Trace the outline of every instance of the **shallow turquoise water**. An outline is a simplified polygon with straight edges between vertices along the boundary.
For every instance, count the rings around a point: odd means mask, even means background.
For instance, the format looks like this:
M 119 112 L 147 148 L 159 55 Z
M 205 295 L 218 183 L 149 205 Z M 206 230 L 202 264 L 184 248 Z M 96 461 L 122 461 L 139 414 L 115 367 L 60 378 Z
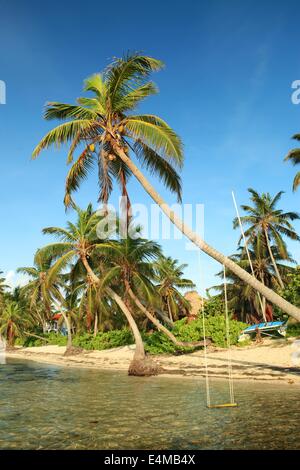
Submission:
M 27 362 L 10 361 L 7 365 L 0 365 L 0 449 L 7 449 L 223 449 L 300 449 L 300 389 L 294 386 L 282 385 L 235 383 L 235 389 L 239 408 L 216 410 L 208 410 L 205 405 L 205 390 L 204 381 L 172 378 L 134 378 L 120 372 L 72 369 Z M 227 383 L 216 382 L 213 387 L 215 401 L 227 401 Z

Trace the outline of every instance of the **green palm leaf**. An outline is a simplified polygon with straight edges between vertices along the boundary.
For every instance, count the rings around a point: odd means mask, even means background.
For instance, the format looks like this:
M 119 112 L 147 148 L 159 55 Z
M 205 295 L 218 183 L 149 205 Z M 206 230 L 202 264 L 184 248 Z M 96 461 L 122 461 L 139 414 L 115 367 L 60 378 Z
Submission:
M 33 152 L 32 157 L 36 158 L 42 150 L 47 148 L 54 144 L 58 147 L 61 145 L 71 141 L 75 139 L 79 132 L 83 136 L 88 136 L 89 132 L 92 132 L 95 126 L 95 122 L 88 119 L 80 119 L 80 120 L 68 122 L 62 124 L 56 127 L 47 134 L 40 142 Z
M 125 120 L 125 128 L 127 131 L 129 136 L 135 140 L 139 140 L 151 148 L 162 157 L 175 161 L 180 167 L 183 163 L 182 143 L 180 139 L 177 135 L 163 120 L 156 116 L 152 115 L 140 115 L 138 116 L 131 116 Z

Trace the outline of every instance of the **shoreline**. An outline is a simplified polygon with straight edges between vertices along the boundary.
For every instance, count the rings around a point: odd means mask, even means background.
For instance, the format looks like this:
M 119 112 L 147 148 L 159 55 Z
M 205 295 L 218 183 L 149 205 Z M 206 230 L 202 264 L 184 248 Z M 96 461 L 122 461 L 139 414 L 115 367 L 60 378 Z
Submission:
M 292 385 L 300 385 L 300 367 L 292 364 L 292 342 L 284 341 L 264 340 L 263 344 L 241 348 L 237 347 L 231 347 L 232 374 L 234 380 L 286 383 Z M 64 357 L 65 346 L 48 346 L 21 348 L 6 352 L 6 358 L 26 360 L 52 365 L 90 369 L 118 371 L 127 371 L 130 362 L 134 353 L 134 346 L 127 346 L 100 351 L 96 350 L 83 352 L 77 355 Z M 169 377 L 189 379 L 204 378 L 206 373 L 203 351 L 197 351 L 192 353 L 183 355 L 165 355 L 153 356 L 154 360 L 158 362 L 164 370 L 158 377 Z M 228 350 L 213 348 L 207 352 L 209 379 L 228 379 Z

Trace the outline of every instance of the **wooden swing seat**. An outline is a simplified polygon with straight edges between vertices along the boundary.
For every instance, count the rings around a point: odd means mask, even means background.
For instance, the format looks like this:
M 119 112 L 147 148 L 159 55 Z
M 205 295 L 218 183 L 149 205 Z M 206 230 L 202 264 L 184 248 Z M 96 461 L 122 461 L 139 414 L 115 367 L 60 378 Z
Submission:
M 216 408 L 223 408 L 232 407 L 236 407 L 239 405 L 236 403 L 226 403 L 224 404 L 219 404 L 211 405 L 207 405 L 207 408 L 211 408 L 209 409 Z

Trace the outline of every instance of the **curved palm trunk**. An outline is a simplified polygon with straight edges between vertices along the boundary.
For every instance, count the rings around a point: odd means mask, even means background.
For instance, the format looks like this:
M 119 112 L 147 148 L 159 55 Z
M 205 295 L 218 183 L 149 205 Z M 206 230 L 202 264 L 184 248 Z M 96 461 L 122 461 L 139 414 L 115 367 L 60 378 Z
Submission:
M 171 309 L 169 299 L 169 297 L 168 294 L 166 299 L 167 301 L 167 305 L 170 321 L 174 322 L 173 321 L 173 318 Z
M 95 338 L 98 332 L 98 315 L 97 311 L 95 315 L 94 326 L 94 336 Z
M 266 316 L 266 299 L 263 295 L 262 300 L 262 306 L 263 318 L 265 322 L 267 321 Z M 265 285 L 264 282 L 264 277 L 262 273 L 261 276 L 261 281 L 263 285 Z
M 145 353 L 142 338 L 135 321 L 130 311 L 121 298 L 110 288 L 106 288 L 108 293 L 118 305 L 126 317 L 127 320 L 133 333 L 136 345 L 136 351 L 135 349 L 134 359 L 141 360 L 145 358 Z M 95 274 L 85 257 L 82 257 L 82 261 L 84 265 L 87 272 L 96 285 L 100 285 L 100 280 Z
M 65 325 L 66 323 L 67 331 L 67 349 L 72 348 L 72 333 L 70 321 L 67 315 L 62 310 L 61 313 L 64 319 Z
M 129 286 L 127 290 L 131 298 L 137 306 L 146 316 L 157 328 L 158 330 L 163 332 L 176 346 L 181 347 L 197 347 L 205 345 L 205 341 L 193 342 L 182 342 L 177 339 L 165 326 L 160 323 L 158 319 L 151 314 L 144 306 L 136 296 Z M 210 343 L 210 341 L 206 341 L 206 345 Z
M 14 341 L 14 336 L 13 325 L 12 321 L 9 321 L 7 331 L 7 335 L 8 345 L 9 347 L 13 347 Z
M 154 362 L 150 359 L 147 359 L 146 356 L 143 341 L 140 332 L 134 319 L 132 314 L 119 295 L 107 286 L 106 291 L 111 297 L 118 305 L 126 317 L 127 320 L 134 336 L 136 346 L 134 355 L 133 360 L 130 365 L 128 371 L 129 375 L 136 375 L 140 376 L 151 375 L 156 375 L 160 371 L 160 367 Z M 95 283 L 99 285 L 100 281 L 93 271 L 88 262 L 86 257 L 82 256 L 82 261 L 88 274 Z
M 270 256 L 275 272 L 279 283 L 281 288 L 284 289 L 284 284 L 282 280 L 281 276 L 278 269 L 277 264 L 273 255 L 269 239 L 268 234 L 266 229 L 264 229 L 265 239 L 266 237 L 267 246 Z
M 134 360 L 138 361 L 142 360 L 146 357 L 142 338 L 136 323 L 130 311 L 120 296 L 110 288 L 106 288 L 107 292 L 111 297 L 118 305 L 126 317 L 131 329 L 134 336 L 136 347 L 134 355 Z
M 189 228 L 170 208 L 159 194 L 152 186 L 142 173 L 133 162 L 126 154 L 121 147 L 116 145 L 115 149 L 118 155 L 131 171 L 154 201 L 156 202 L 164 213 L 181 232 L 203 251 L 211 257 L 223 265 L 239 277 L 244 282 L 252 287 L 259 292 L 273 304 L 277 305 L 281 309 L 291 316 L 300 321 L 300 309 L 290 303 L 281 297 L 243 269 L 230 259 L 209 245 L 198 235 Z

